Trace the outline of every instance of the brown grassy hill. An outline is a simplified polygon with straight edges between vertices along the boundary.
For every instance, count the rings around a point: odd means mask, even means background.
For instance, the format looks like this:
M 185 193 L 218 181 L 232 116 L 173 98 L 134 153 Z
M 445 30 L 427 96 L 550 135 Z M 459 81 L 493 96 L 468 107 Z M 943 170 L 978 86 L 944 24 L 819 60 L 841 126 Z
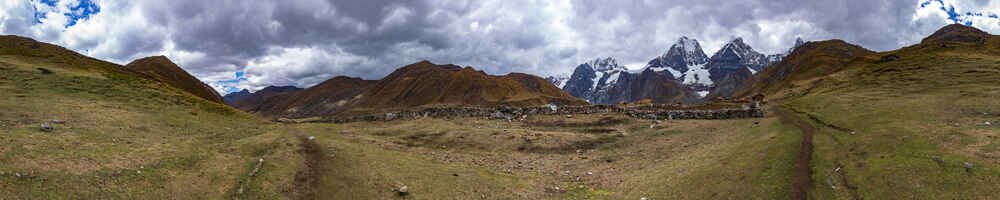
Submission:
M 4 35 L 0 37 L 0 55 L 5 55 L 23 57 L 34 59 L 42 59 L 54 63 L 47 65 L 37 65 L 37 67 L 53 70 L 59 70 L 51 68 L 66 68 L 75 71 L 81 71 L 103 73 L 107 73 L 132 74 L 129 71 L 118 67 L 119 65 L 85 56 L 60 46 L 42 42 L 29 38 L 12 35 Z
M 373 85 L 364 95 L 365 100 L 360 105 L 371 108 L 409 107 L 427 105 L 476 105 L 491 106 L 502 105 L 519 106 L 540 105 L 550 103 L 565 105 L 580 105 L 586 102 L 570 96 L 557 88 L 540 77 L 516 73 L 503 76 L 488 75 L 469 67 L 461 68 L 454 65 L 436 65 L 425 60 L 399 69 Z
M 829 40 L 817 42 L 809 42 L 797 48 L 781 62 L 769 67 L 746 80 L 745 86 L 734 94 L 735 97 L 746 97 L 758 94 L 764 94 L 770 96 L 784 96 L 793 95 L 789 89 L 808 90 L 811 82 L 822 82 L 824 77 L 842 70 L 851 63 L 863 60 L 865 56 L 871 55 L 875 53 L 862 47 L 839 40 Z
M 922 44 L 938 42 L 952 42 L 975 43 L 983 43 L 991 37 L 990 34 L 975 28 L 958 24 L 950 24 L 940 29 L 926 38 L 922 40 Z
M 338 76 L 306 89 L 291 93 L 284 93 L 265 100 L 250 109 L 245 109 L 246 111 L 267 117 L 287 115 L 289 117 L 297 118 L 315 116 L 331 115 L 346 110 L 356 103 L 361 98 L 360 94 L 375 81 L 342 76 Z
M 402 67 L 380 80 L 368 80 L 339 76 L 312 87 L 287 96 L 264 102 L 246 111 L 266 117 L 286 117 L 293 118 L 324 117 L 346 113 L 364 113 L 382 110 L 403 109 L 424 106 L 524 106 L 541 105 L 550 103 L 558 105 L 581 105 L 587 102 L 571 96 L 544 79 L 536 76 L 520 73 L 513 73 L 502 76 L 489 75 L 469 67 L 464 68 L 454 65 L 436 65 L 427 61 L 423 61 Z
M 223 102 L 222 97 L 212 88 L 188 73 L 164 56 L 154 56 L 138 59 L 124 66 L 125 68 L 147 75 L 155 80 L 169 85 L 208 100 L 222 104 Z

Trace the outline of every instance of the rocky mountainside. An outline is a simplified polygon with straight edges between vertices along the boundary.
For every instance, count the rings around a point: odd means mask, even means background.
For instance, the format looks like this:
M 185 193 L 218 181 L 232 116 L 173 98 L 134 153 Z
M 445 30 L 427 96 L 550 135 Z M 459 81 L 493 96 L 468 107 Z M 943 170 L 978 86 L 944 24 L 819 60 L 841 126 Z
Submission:
M 742 87 L 745 80 L 753 74 L 782 59 L 787 53 L 767 55 L 758 52 L 743 42 L 741 38 L 734 39 L 710 57 L 705 54 L 697 40 L 682 36 L 663 55 L 650 60 L 644 68 L 638 71 L 628 71 L 613 58 L 598 59 L 579 65 L 568 80 L 550 76 L 548 80 L 574 96 L 595 104 L 613 104 L 623 102 L 632 102 L 648 99 L 658 103 L 696 103 L 716 97 L 728 97 L 737 89 Z M 803 40 L 797 39 L 795 47 L 800 46 Z
M 138 59 L 124 66 L 125 69 L 141 73 L 156 81 L 164 83 L 207 100 L 219 103 L 224 103 L 221 96 L 214 89 L 188 73 L 164 56 L 155 56 Z
M 779 62 L 795 49 L 803 44 L 801 38 L 796 39 L 796 44 L 784 53 L 769 55 L 765 55 L 756 51 L 751 47 L 743 42 L 742 38 L 736 38 L 727 44 L 710 58 L 708 66 L 713 85 L 705 96 L 705 99 L 714 99 L 720 97 L 728 98 L 732 96 L 735 91 L 743 87 L 747 79 L 767 67 Z
M 809 42 L 796 49 L 782 61 L 764 70 L 752 77 L 748 77 L 745 81 L 746 86 L 734 92 L 734 96 L 751 96 L 759 93 L 764 94 L 773 94 L 778 91 L 794 87 L 794 82 L 808 80 L 824 76 L 835 73 L 841 70 L 850 63 L 875 52 L 868 50 L 857 45 L 851 44 L 841 40 L 829 40 L 817 42 Z
M 570 76 L 568 75 L 558 75 L 554 76 L 549 76 L 544 79 L 550 82 L 558 88 L 560 88 L 560 89 L 564 87 L 570 78 Z

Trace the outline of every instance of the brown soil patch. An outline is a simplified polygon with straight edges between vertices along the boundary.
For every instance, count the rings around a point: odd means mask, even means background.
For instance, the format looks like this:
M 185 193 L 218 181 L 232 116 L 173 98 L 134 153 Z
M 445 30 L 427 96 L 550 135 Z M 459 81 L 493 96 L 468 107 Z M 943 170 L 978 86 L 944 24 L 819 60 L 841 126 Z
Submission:
M 299 138 L 300 139 L 302 148 L 296 152 L 304 157 L 304 167 L 296 172 L 291 195 L 293 199 L 317 199 L 315 187 L 318 181 L 318 177 L 322 177 L 321 171 L 321 166 L 323 158 L 323 151 L 316 143 L 306 137 L 300 135 Z

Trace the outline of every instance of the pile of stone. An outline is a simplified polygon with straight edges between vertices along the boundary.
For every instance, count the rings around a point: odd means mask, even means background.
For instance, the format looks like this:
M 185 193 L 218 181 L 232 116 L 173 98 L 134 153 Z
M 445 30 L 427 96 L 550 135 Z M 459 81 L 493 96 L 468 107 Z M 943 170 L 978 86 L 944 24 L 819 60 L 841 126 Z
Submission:
M 641 106 L 626 107 L 614 105 L 559 106 L 549 105 L 530 107 L 517 107 L 501 106 L 489 108 L 479 107 L 437 107 L 408 110 L 403 110 L 379 114 L 341 117 L 313 122 L 345 123 L 365 121 L 382 121 L 409 120 L 429 117 L 438 118 L 477 117 L 504 120 L 511 120 L 522 118 L 526 115 L 564 115 L 606 113 L 621 113 L 639 119 L 669 120 L 686 119 L 723 119 L 756 118 L 764 116 L 764 109 L 757 104 L 740 108 L 709 110 L 692 110 L 681 107 L 668 105 L 649 104 Z

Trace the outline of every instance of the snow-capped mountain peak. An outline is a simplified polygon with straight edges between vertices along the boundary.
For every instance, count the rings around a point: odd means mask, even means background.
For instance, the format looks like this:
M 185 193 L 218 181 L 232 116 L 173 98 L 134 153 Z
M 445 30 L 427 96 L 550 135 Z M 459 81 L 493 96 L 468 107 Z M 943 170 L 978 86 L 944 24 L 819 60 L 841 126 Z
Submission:
M 748 45 L 744 43 L 742 37 L 737 37 L 725 45 L 719 52 L 722 53 L 727 52 L 731 52 L 740 58 L 745 58 L 753 54 L 760 54 L 755 51 Z
M 708 62 L 708 58 L 704 53 L 699 43 L 696 39 L 692 39 L 685 36 L 682 36 L 671 46 L 665 54 L 649 61 L 643 71 L 648 70 L 652 70 L 657 72 L 667 70 L 676 79 L 681 79 L 682 73 L 689 71 L 689 66 L 702 65 Z
M 695 39 L 690 39 L 685 36 L 680 37 L 674 46 L 680 45 L 680 48 L 684 49 L 686 54 L 697 54 L 697 51 L 702 49 L 701 48 L 699 42 Z
M 621 65 L 618 64 L 617 60 L 611 57 L 607 57 L 609 58 L 604 58 L 602 59 L 600 58 L 590 61 L 585 64 L 588 64 L 594 71 L 601 72 L 609 71 L 616 70 L 614 71 L 621 70 L 626 70 L 625 66 Z

